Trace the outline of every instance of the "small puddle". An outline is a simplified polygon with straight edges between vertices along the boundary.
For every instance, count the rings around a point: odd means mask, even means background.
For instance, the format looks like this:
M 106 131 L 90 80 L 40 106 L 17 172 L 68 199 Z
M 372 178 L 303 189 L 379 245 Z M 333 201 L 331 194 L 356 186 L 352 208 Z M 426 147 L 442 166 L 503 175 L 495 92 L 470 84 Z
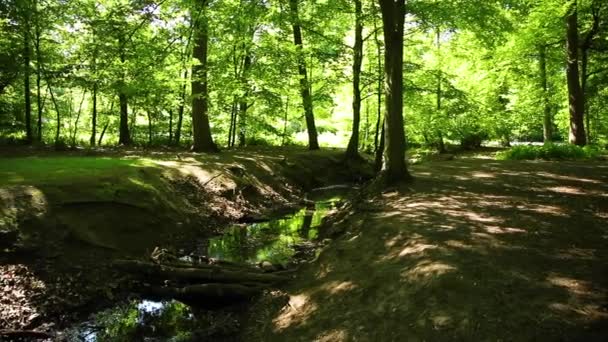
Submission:
M 103 342 L 108 341 L 198 341 L 237 332 L 230 329 L 238 329 L 238 322 L 226 312 L 201 311 L 177 301 L 160 302 L 145 300 L 134 300 L 93 315 L 91 320 L 65 332 L 63 341 Z M 323 219 L 335 207 L 342 197 L 338 195 L 325 193 L 324 197 L 319 195 L 312 198 L 314 204 L 295 213 L 281 218 L 264 222 L 229 227 L 223 235 L 205 241 L 194 246 L 194 251 L 183 260 L 194 261 L 198 255 L 232 262 L 258 264 L 266 260 L 274 265 L 287 266 L 291 263 L 307 257 L 306 253 L 314 252 L 310 242 L 319 235 L 318 229 Z M 222 317 L 211 317 L 215 315 Z

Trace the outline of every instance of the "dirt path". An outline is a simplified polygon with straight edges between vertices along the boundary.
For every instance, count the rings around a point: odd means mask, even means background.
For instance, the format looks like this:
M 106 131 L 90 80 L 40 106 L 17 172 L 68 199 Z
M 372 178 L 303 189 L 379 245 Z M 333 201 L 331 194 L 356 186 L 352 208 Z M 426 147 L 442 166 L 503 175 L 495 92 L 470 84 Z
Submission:
M 303 271 L 299 279 L 288 289 L 289 303 L 280 309 L 265 309 L 265 324 L 256 323 L 248 333 L 260 340 L 297 341 L 607 341 L 608 330 L 608 162 L 499 162 L 488 160 L 459 160 L 426 164 L 413 168 L 417 180 L 412 185 L 376 196 L 359 206 L 359 211 L 345 219 L 346 233 L 321 254 L 317 262 Z

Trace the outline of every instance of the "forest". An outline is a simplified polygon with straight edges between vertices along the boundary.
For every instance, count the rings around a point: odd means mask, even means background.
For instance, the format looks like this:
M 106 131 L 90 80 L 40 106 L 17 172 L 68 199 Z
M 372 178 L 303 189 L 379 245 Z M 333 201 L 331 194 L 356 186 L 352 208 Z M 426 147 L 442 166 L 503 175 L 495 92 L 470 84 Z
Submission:
M 599 0 L 0 0 L 0 311 L 0 340 L 99 341 L 408 341 L 496 340 L 603 341 L 608 335 L 608 59 L 608 2 Z

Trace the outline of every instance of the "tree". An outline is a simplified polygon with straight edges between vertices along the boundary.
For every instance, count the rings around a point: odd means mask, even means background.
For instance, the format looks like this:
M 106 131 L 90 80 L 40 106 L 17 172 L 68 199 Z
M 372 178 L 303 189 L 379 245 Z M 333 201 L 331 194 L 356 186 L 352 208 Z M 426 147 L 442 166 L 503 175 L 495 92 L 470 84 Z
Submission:
M 298 6 L 298 0 L 289 0 L 290 11 L 293 31 L 294 43 L 296 47 L 298 70 L 300 77 L 300 91 L 305 114 L 308 136 L 308 146 L 310 150 L 315 150 L 319 149 L 317 129 L 316 130 L 315 119 L 313 111 L 313 104 L 305 61 L 303 54 L 303 46 L 301 28 L 299 21 Z
M 358 151 L 359 143 L 359 131 L 361 112 L 361 92 L 360 85 L 362 61 L 363 61 L 363 23 L 362 4 L 361 0 L 355 0 L 355 39 L 353 65 L 353 119 L 351 136 L 346 151 L 346 157 L 351 159 L 359 157 Z
M 584 123 L 584 95 L 580 84 L 579 63 L 578 53 L 579 49 L 578 24 L 578 16 L 577 1 L 575 0 L 570 4 L 566 19 L 567 25 L 567 42 L 566 46 L 567 54 L 567 67 L 566 72 L 569 97 L 570 128 L 569 137 L 570 143 L 582 146 L 586 144 L 586 137 Z
M 193 14 L 198 13 L 192 20 L 195 20 L 193 58 L 199 61 L 192 68 L 192 118 L 193 140 L 192 150 L 198 152 L 218 152 L 219 150 L 213 140 L 209 121 L 208 106 L 207 62 L 208 48 L 208 27 L 206 11 L 208 5 L 206 0 L 204 0 Z
M 405 0 L 379 0 L 382 15 L 384 38 L 386 48 L 385 53 L 385 97 L 386 101 L 385 118 L 385 148 L 383 168 L 388 183 L 394 183 L 409 180 L 411 177 L 408 171 L 405 156 L 405 138 L 403 114 L 403 41 L 405 13 Z

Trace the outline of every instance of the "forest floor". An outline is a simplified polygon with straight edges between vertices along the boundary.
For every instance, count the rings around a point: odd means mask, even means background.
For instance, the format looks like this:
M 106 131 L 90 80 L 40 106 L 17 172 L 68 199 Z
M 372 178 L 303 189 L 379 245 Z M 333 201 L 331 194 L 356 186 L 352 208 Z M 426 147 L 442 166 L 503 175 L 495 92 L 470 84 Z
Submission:
M 104 150 L 57 152 L 35 149 L 0 149 L 0 329 L 32 329 L 55 332 L 98 309 L 110 305 L 126 295 L 123 288 L 127 277 L 111 268 L 111 262 L 118 258 L 148 259 L 155 246 L 175 251 L 194 240 L 216 235 L 231 222 L 248 222 L 263 219 L 278 212 L 292 211 L 303 206 L 303 194 L 316 187 L 345 182 L 356 182 L 371 176 L 371 168 L 365 163 L 343 167 L 342 150 L 328 150 L 309 152 L 303 149 L 275 149 L 253 148 L 237 151 L 225 151 L 220 154 L 206 155 L 178 151 Z
M 284 341 L 608 341 L 608 163 L 604 161 L 558 162 L 541 161 L 515 162 L 470 158 L 459 158 L 453 161 L 431 162 L 412 167 L 415 180 L 412 184 L 365 196 L 330 229 L 334 232 L 343 231 L 342 235 L 324 249 L 316 261 L 304 268 L 283 293 L 275 293 L 258 303 L 245 334 L 245 340 Z

